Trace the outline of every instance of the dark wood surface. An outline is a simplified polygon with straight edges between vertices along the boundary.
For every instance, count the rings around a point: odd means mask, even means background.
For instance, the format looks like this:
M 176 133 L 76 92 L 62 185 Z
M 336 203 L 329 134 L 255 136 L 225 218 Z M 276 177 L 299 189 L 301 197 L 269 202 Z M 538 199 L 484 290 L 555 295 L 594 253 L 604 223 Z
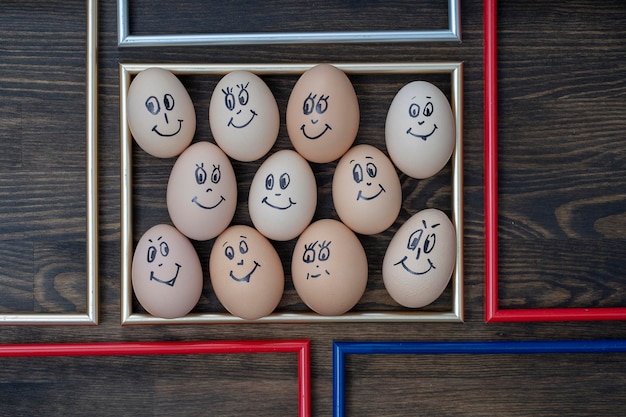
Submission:
M 526 340 L 586 340 L 626 338 L 625 322 L 484 323 L 483 182 L 483 17 L 481 1 L 462 1 L 462 43 L 351 44 L 187 47 L 118 49 L 115 1 L 102 1 L 99 7 L 99 222 L 100 322 L 98 326 L 0 326 L 0 343 L 292 339 L 311 339 L 312 412 L 316 416 L 332 415 L 332 341 L 395 340 L 501 341 Z M 365 323 L 120 326 L 120 176 L 118 63 L 141 62 L 253 63 L 348 62 L 403 62 L 464 61 L 465 323 Z M 626 7 L 621 0 L 552 2 L 501 2 L 499 9 L 500 307 L 625 307 L 626 193 L 625 175 L 626 87 Z M 0 312 L 84 312 L 85 270 L 85 6 L 83 2 L 1 1 L 0 12 Z M 0 358 L 0 415 L 243 415 L 292 416 L 297 414 L 297 357 L 287 354 L 136 357 Z M 626 412 L 625 354 L 593 354 L 567 355 L 424 355 L 348 356 L 346 398 L 348 416 L 439 415 L 573 416 L 622 415 Z M 441 3 L 432 2 L 432 14 L 417 12 L 412 20 L 402 2 L 385 2 L 398 18 L 371 16 L 354 1 L 342 8 L 329 2 L 317 2 L 326 20 L 313 13 L 296 22 L 295 2 L 283 1 L 254 20 L 256 6 L 234 1 L 230 7 L 202 0 L 168 1 L 156 9 L 151 1 L 130 1 L 132 33 L 206 31 L 214 18 L 217 31 L 274 28 L 289 30 L 434 27 L 446 25 Z M 167 217 L 163 198 L 169 161 L 155 161 L 136 151 L 134 234 Z M 414 181 L 401 177 L 405 194 L 404 215 L 420 206 L 450 209 L 449 167 L 431 181 Z M 207 116 L 212 81 L 185 78 L 198 112 L 198 140 L 211 140 Z M 382 143 L 376 132 L 389 104 L 382 100 L 367 106 L 358 142 Z M 359 310 L 391 305 L 374 271 Z M 296 79 L 267 81 L 278 88 L 277 98 L 284 115 L 289 83 Z M 322 196 L 329 195 L 330 166 L 317 166 Z M 399 80 L 364 79 L 354 81 L 368 98 L 367 87 L 379 82 L 387 89 Z M 304 309 L 289 285 L 280 309 Z M 198 307 L 201 312 L 221 308 L 207 289 Z M 390 237 L 362 238 L 374 258 L 382 256 L 375 248 Z M 235 164 L 244 184 L 250 181 L 254 168 Z M 317 217 L 334 216 L 329 203 L 318 208 Z M 283 125 L 276 149 L 290 146 Z M 449 289 L 433 308 L 449 304 Z M 197 246 L 201 256 L 208 256 L 210 244 Z M 234 221 L 249 222 L 242 207 Z M 284 258 L 290 249 L 288 243 L 277 247 Z

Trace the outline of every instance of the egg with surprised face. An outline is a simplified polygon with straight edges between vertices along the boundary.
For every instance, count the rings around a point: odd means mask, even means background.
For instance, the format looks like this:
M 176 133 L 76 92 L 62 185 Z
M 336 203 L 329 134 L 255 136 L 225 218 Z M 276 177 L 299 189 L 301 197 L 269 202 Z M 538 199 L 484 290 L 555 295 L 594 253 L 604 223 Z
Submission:
M 402 192 L 401 185 L 394 166 L 384 153 L 372 145 L 357 145 L 350 149 L 341 159 L 335 169 L 332 184 L 332 194 L 334 206 L 338 215 L 342 221 L 355 232 L 369 235 L 382 232 L 391 226 L 398 216 L 402 202 Z
M 216 86 L 210 101 L 209 112 L 209 119 L 211 131 L 216 142 L 225 153 L 235 160 L 246 162 L 257 160 L 266 154 L 273 146 L 278 136 L 280 120 L 278 106 L 270 89 L 260 77 L 248 71 L 233 71 L 222 78 Z
M 322 315 L 340 315 L 346 312 L 356 305 L 364 293 L 367 284 L 368 272 L 368 264 L 365 251 L 359 240 L 353 232 L 341 222 L 331 219 L 322 219 L 311 224 L 298 238 L 292 257 L 292 278 L 296 291 L 304 303 L 315 312 Z
M 454 269 L 456 261 L 456 232 L 451 222 L 445 213 L 437 209 L 425 209 L 415 214 L 404 223 L 393 237 L 384 256 L 382 269 L 384 285 L 393 299 L 401 305 L 410 308 L 420 308 L 433 302 L 442 294 L 448 284 Z
M 237 185 L 234 170 L 226 154 L 217 145 L 207 142 L 197 142 L 186 149 L 177 159 L 171 171 L 167 186 L 166 199 L 168 211 L 171 219 L 174 224 L 183 234 L 192 239 L 202 241 L 214 238 L 227 228 L 235 213 L 237 201 Z
M 296 151 L 309 161 L 317 163 L 325 163 L 333 161 L 340 157 L 350 148 L 356 137 L 359 126 L 360 116 L 359 104 L 356 93 L 352 84 L 344 72 L 329 64 L 320 64 L 304 72 L 294 86 L 288 101 L 286 115 L 286 124 L 289 137 Z
M 177 77 L 169 71 L 159 68 L 149 68 L 138 73 L 131 83 L 127 95 L 127 110 L 128 122 L 132 135 L 136 142 L 145 152 L 156 157 L 163 158 L 173 157 L 180 154 L 192 141 L 196 128 L 196 113 L 191 99 L 186 89 Z
M 256 229 L 271 240 L 285 241 L 297 237 L 310 223 L 314 215 L 317 202 L 317 188 L 314 174 L 308 162 L 294 150 L 282 150 L 273 154 L 263 162 L 256 173 L 250 186 L 249 199 L 249 210 L 251 219 Z
M 164 318 L 174 318 L 181 317 L 190 312 L 197 303 L 201 295 L 203 284 L 202 267 L 195 249 L 189 240 L 173 227 L 166 224 L 160 224 L 154 226 L 144 233 L 138 242 L 134 254 L 132 264 L 132 282 L 133 290 L 138 301 L 147 312 L 154 316 Z
M 269 241 L 256 230 L 251 227 L 243 225 L 237 225 L 227 228 L 215 241 L 210 255 L 209 266 L 211 282 L 216 295 L 223 306 L 232 314 L 245 319 L 252 320 L 269 315 L 279 304 L 284 288 L 284 273 L 281 261 L 276 251 Z
M 388 111 L 385 127 L 385 136 L 386 146 L 391 159 L 398 168 L 410 177 L 421 179 L 431 177 L 441 170 L 450 158 L 454 148 L 456 131 L 454 116 L 449 102 L 441 90 L 434 85 L 424 81 L 413 81 L 400 89 L 394 98 Z

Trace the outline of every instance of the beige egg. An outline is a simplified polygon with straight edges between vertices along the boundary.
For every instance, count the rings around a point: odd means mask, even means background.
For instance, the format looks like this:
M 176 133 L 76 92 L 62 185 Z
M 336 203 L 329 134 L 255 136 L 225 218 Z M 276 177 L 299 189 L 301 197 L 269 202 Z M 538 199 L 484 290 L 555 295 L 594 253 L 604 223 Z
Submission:
M 402 306 L 413 308 L 420 308 L 433 302 L 442 294 L 449 282 L 456 263 L 456 234 L 452 223 L 445 213 L 437 209 L 425 209 L 415 214 L 404 223 L 393 237 L 384 256 L 382 269 L 384 285 L 391 297 Z
M 251 219 L 256 229 L 271 240 L 285 241 L 297 237 L 310 223 L 315 213 L 317 202 L 317 188 L 314 174 L 308 162 L 294 150 L 282 150 L 273 154 L 265 160 L 256 172 L 250 187 L 248 205 Z
M 370 235 L 382 232 L 391 226 L 398 216 L 402 203 L 402 192 L 401 185 L 394 166 L 384 153 L 372 145 L 358 145 L 351 148 L 341 159 L 335 169 L 332 184 L 332 195 L 334 207 L 341 221 L 357 233 Z
M 359 104 L 356 93 L 352 84 L 344 72 L 329 64 L 320 64 L 304 72 L 294 86 L 288 101 L 286 116 L 286 125 L 290 139 L 294 147 L 303 157 L 312 162 L 319 163 L 325 163 L 333 161 L 340 157 L 350 148 L 356 137 L 359 128 L 360 116 Z
M 183 234 L 192 239 L 202 241 L 214 238 L 227 228 L 235 213 L 237 202 L 237 183 L 233 168 L 226 154 L 216 145 L 209 142 L 197 142 L 186 149 L 177 159 L 171 171 L 167 187 L 166 199 L 168 211 L 171 219 L 174 224 Z
M 243 225 L 237 225 L 227 228 L 215 241 L 210 255 L 209 266 L 211 282 L 216 295 L 223 306 L 232 314 L 245 319 L 252 320 L 266 316 L 272 313 L 279 303 L 284 289 L 284 272 L 281 261 L 276 251 L 270 242 L 254 228 Z
M 304 303 L 314 311 L 322 315 L 332 316 L 344 314 L 356 305 L 362 296 L 366 288 L 368 276 L 368 264 L 365 251 L 358 238 L 349 228 L 339 221 L 331 219 L 322 219 L 311 224 L 298 238 L 292 257 L 292 278 L 296 291 Z
M 184 316 L 192 310 L 197 303 L 201 295 L 203 284 L 202 267 L 198 256 L 191 242 L 175 228 L 166 224 L 160 224 L 154 226 L 144 233 L 138 242 L 134 254 L 132 264 L 132 285 L 136 298 L 144 309 L 153 316 L 164 318 L 175 318 Z
M 169 71 L 159 68 L 149 68 L 137 74 L 131 83 L 127 95 L 127 114 L 129 127 L 136 143 L 148 154 L 161 158 L 167 158 L 179 155 L 192 141 L 196 128 L 196 113 L 191 99 L 186 89 L 177 77 Z
M 398 169 L 411 177 L 421 179 L 431 177 L 441 170 L 449 160 L 455 145 L 455 122 L 453 113 L 449 102 L 441 90 L 434 85 L 424 81 L 414 81 L 401 88 L 394 98 L 388 111 L 385 127 L 385 138 L 387 150 L 391 159 Z
M 210 127 L 215 141 L 227 155 L 236 160 L 247 162 L 257 160 L 269 152 L 278 137 L 280 121 L 278 106 L 270 89 L 260 77 L 248 71 L 233 71 L 222 78 L 216 86 L 211 98 L 209 109 L 209 117 Z

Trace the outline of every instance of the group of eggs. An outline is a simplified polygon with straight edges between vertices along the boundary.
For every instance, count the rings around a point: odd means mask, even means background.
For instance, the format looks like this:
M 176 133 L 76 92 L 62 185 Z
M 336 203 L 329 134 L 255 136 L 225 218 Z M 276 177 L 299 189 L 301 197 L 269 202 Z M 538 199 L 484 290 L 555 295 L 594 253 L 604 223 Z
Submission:
M 215 240 L 209 258 L 210 283 L 219 301 L 232 315 L 251 320 L 269 315 L 277 308 L 283 294 L 285 275 L 282 263 L 271 241 L 285 241 L 297 238 L 292 257 L 291 274 L 295 291 L 310 309 L 322 315 L 341 315 L 357 305 L 366 288 L 369 267 L 366 253 L 356 233 L 371 235 L 385 231 L 397 220 L 402 204 L 402 190 L 396 168 L 412 178 L 427 178 L 439 172 L 449 160 L 455 145 L 455 121 L 448 99 L 434 84 L 414 80 L 400 89 L 390 105 L 385 126 L 385 142 L 390 159 L 374 145 L 354 145 L 361 117 L 355 89 L 345 73 L 332 65 L 320 64 L 303 73 L 293 88 L 287 104 L 286 127 L 293 149 L 280 150 L 267 157 L 257 170 L 250 185 L 248 203 L 252 226 L 231 224 L 237 204 L 237 181 L 229 158 L 244 162 L 256 161 L 267 155 L 277 139 L 280 121 L 278 105 L 270 89 L 259 76 L 247 71 L 234 71 L 224 76 L 216 86 L 209 104 L 209 123 L 215 143 L 201 141 L 191 144 L 196 128 L 195 108 L 186 89 L 175 75 L 161 68 L 149 68 L 136 75 L 128 89 L 127 112 L 129 127 L 137 144 L 150 155 L 161 158 L 177 157 L 167 183 L 166 202 L 172 224 L 157 224 L 146 231 L 137 243 L 132 263 L 132 287 L 138 301 L 148 313 L 164 319 L 187 315 L 199 301 L 203 286 L 202 264 L 190 240 Z M 383 284 L 392 298 L 403 307 L 418 308 L 432 303 L 445 290 L 454 269 L 456 256 L 456 231 L 446 214 L 436 208 L 418 211 L 399 228 L 388 245 L 382 264 Z M 339 219 L 312 220 L 317 206 L 317 183 L 309 162 L 326 163 L 338 160 L 332 179 L 332 201 Z

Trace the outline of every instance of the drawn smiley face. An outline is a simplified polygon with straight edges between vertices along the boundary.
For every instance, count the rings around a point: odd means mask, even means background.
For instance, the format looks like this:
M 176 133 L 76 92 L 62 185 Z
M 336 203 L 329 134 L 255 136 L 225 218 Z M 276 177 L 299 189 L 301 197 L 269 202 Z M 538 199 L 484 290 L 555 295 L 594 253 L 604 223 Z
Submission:
M 198 142 L 192 145 L 179 156 L 172 169 L 168 183 L 166 197 L 168 212 L 173 223 L 180 231 L 188 237 L 197 240 L 206 240 L 214 238 L 228 226 L 234 215 L 237 201 L 237 185 L 234 171 L 228 158 L 220 148 L 214 144 L 207 142 Z
M 230 261 L 231 269 L 228 274 L 230 278 L 237 282 L 249 282 L 254 272 L 262 265 L 256 260 L 248 256 L 249 248 L 246 235 L 241 235 L 238 244 L 226 241 L 221 245 L 224 249 L 224 256 Z
M 280 120 L 278 105 L 270 89 L 260 77 L 248 71 L 233 71 L 222 78 L 216 86 L 210 101 L 209 112 L 209 120 L 211 131 L 216 142 L 224 151 L 228 155 L 236 160 L 247 162 L 259 159 L 267 153 L 273 146 L 278 136 Z
M 356 232 L 369 235 L 382 232 L 392 225 L 399 213 L 402 202 L 402 194 L 401 185 L 394 166 L 382 151 L 370 145 L 357 145 L 350 149 L 340 160 L 333 175 L 332 190 L 333 201 L 337 214 L 346 225 Z
M 194 106 L 188 93 L 178 78 L 170 72 L 159 68 L 149 68 L 139 73 L 133 80 L 128 91 L 127 109 L 128 121 L 131 132 L 138 145 L 149 154 L 157 157 L 166 158 L 178 155 L 190 144 L 196 129 L 196 116 Z
M 429 225 L 426 220 L 422 220 L 421 227 L 413 231 L 410 235 L 407 242 L 407 249 L 411 255 L 405 255 L 397 262 L 393 265 L 401 266 L 404 270 L 413 275 L 424 275 L 437 268 L 430 256 L 431 252 L 435 249 L 437 237 L 436 230 L 440 225 L 440 223 L 436 223 Z
M 323 275 L 327 276 L 331 275 L 328 269 L 323 266 L 330 264 L 329 260 L 331 253 L 330 246 L 332 242 L 330 241 L 315 241 L 306 244 L 302 258 L 302 262 L 309 265 L 311 269 L 306 274 L 306 279 L 315 279 L 319 278 Z

